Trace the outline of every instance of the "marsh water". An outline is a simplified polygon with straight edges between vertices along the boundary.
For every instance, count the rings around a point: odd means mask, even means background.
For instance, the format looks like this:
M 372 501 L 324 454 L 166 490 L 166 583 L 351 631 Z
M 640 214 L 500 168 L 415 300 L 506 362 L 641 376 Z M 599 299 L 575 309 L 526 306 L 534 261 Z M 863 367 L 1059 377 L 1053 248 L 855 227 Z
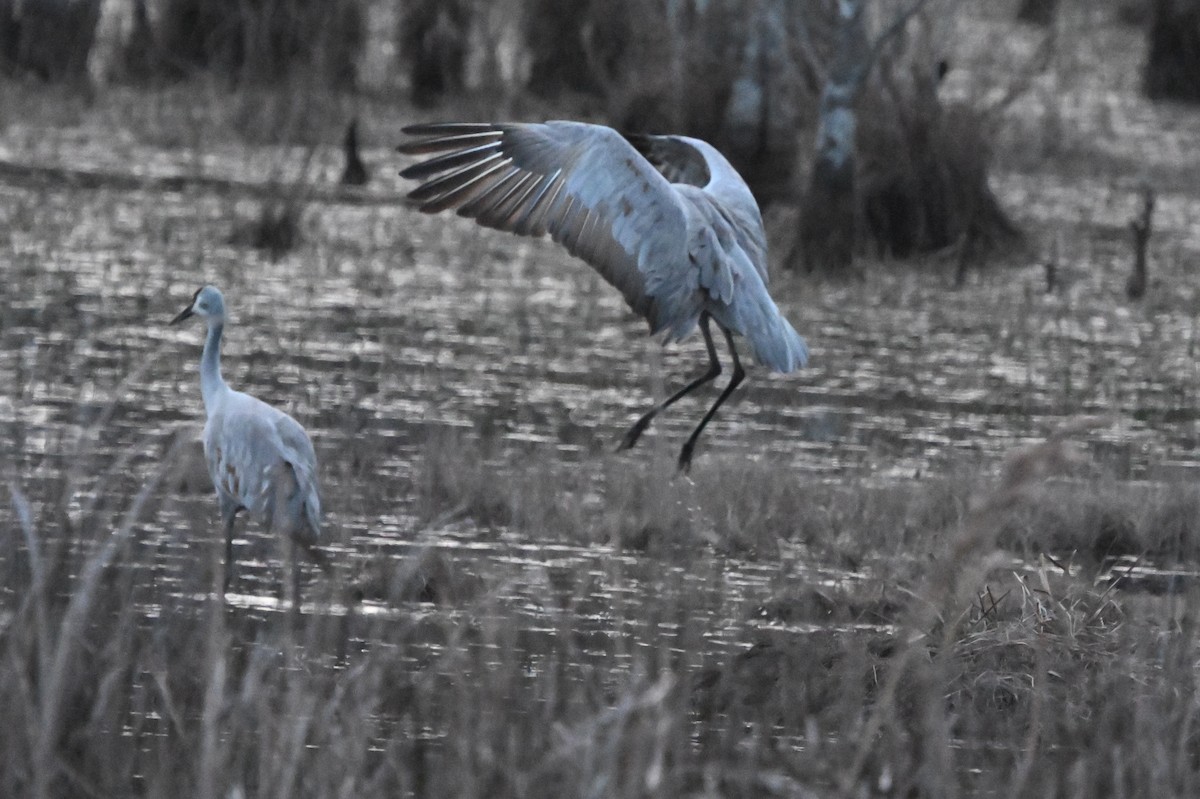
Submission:
M 524 619 L 530 635 L 554 632 L 555 596 L 587 592 L 598 652 L 610 652 L 626 626 L 654 623 L 627 606 L 631 583 L 687 594 L 710 653 L 740 651 L 765 627 L 803 636 L 813 630 L 756 612 L 783 586 L 858 580 L 856 572 L 791 553 L 783 559 L 714 554 L 675 564 L 573 534 L 545 539 L 459 517 L 421 518 L 411 493 L 423 461 L 446 431 L 481 445 L 468 451 L 514 469 L 540 459 L 582 473 L 615 462 L 653 460 L 665 469 L 714 391 L 669 410 L 632 453 L 611 451 L 641 411 L 704 367 L 704 349 L 698 339 L 663 349 L 596 274 L 549 242 L 513 239 L 450 216 L 428 218 L 403 204 L 398 158 L 384 145 L 367 150 L 377 178 L 365 190 L 336 189 L 337 150 L 319 150 L 297 249 L 275 260 L 243 243 L 276 166 L 301 163 L 304 152 L 244 145 L 157 146 L 117 139 L 83 125 L 63 130 L 11 121 L 0 140 L 0 160 L 23 167 L 0 180 L 0 372 L 6 385 L 0 403 L 13 472 L 34 496 L 69 466 L 82 432 L 103 419 L 79 492 L 123 453 L 134 452 L 123 489 L 131 492 L 176 434 L 195 438 L 203 418 L 197 373 L 202 331 L 166 324 L 204 281 L 221 285 L 232 313 L 223 353 L 228 382 L 288 410 L 308 428 L 319 454 L 326 516 L 341 556 L 359 573 L 381 562 L 443 568 Z M 1112 131 L 1039 145 L 1062 148 L 1057 169 L 1000 168 L 992 186 L 1028 237 L 954 285 L 954 254 L 917 264 L 870 262 L 861 279 L 832 279 L 774 270 L 771 288 L 780 306 L 811 345 L 810 367 L 787 377 L 752 368 L 749 380 L 709 428 L 696 455 L 706 469 L 761 456 L 799 481 L 884 483 L 997 467 L 1004 454 L 1081 415 L 1112 415 L 1114 423 L 1080 441 L 1094 475 L 1137 481 L 1196 480 L 1200 466 L 1200 377 L 1196 365 L 1200 215 L 1197 117 L 1179 109 L 1154 110 L 1131 92 L 1091 93 L 1055 124 Z M 140 533 L 152 560 L 135 566 L 184 595 L 198 590 L 194 564 L 218 552 L 216 508 L 204 485 L 171 482 L 175 497 Z M 273 610 L 278 577 L 275 545 L 252 525 L 239 532 L 239 583 L 230 601 L 253 612 Z M 1146 178 L 1159 190 L 1150 291 L 1136 304 L 1123 295 L 1131 254 L 1127 230 Z M 403 605 L 368 602 L 368 614 L 407 620 L 432 606 L 416 595 Z M 795 212 L 772 208 L 766 216 L 776 254 L 786 251 Z M 1059 285 L 1047 291 L 1046 261 L 1055 261 Z
M 546 241 L 514 240 L 454 218 L 427 218 L 404 206 L 389 183 L 344 198 L 334 190 L 308 205 L 302 219 L 304 246 L 277 260 L 231 242 L 258 206 L 235 188 L 75 187 L 69 181 L 2 184 L 6 258 L 0 371 L 9 376 L 2 421 L 19 433 L 21 473 L 46 480 L 79 432 L 114 403 L 101 431 L 98 466 L 132 446 L 150 464 L 182 426 L 194 435 L 203 417 L 196 371 L 203 331 L 166 324 L 205 280 L 223 286 L 232 313 L 224 350 L 224 373 L 231 384 L 280 405 L 307 425 L 321 458 L 326 513 L 350 560 L 444 556 L 460 574 L 484 577 L 503 563 L 511 605 L 528 613 L 531 630 L 545 623 L 544 585 L 557 568 L 596 572 L 595 597 L 608 607 L 620 599 L 612 559 L 623 558 L 622 581 L 651 576 L 704 599 L 713 648 L 743 649 L 758 623 L 751 611 L 787 580 L 849 580 L 855 575 L 790 558 L 787 565 L 724 557 L 663 572 L 663 564 L 615 551 L 611 543 L 580 544 L 570 530 L 558 541 L 528 540 L 515 531 L 480 530 L 463 520 L 431 529 L 417 518 L 408 489 L 439 430 L 488 442 L 487 456 L 515 467 L 532 459 L 561 461 L 563 469 L 592 469 L 612 460 L 656 458 L 665 469 L 713 392 L 662 415 L 638 449 L 614 455 L 613 446 L 643 408 L 704 366 L 699 341 L 662 349 L 596 275 Z M 1195 227 L 1197 197 L 1163 196 L 1161 281 L 1142 304 L 1129 304 L 1121 294 L 1127 257 L 1121 221 L 1136 205 L 1135 187 L 1078 190 L 1072 182 L 1009 173 L 995 180 L 1000 193 L 1032 231 L 1030 249 L 997 260 L 952 289 L 952 265 L 874 264 L 863 281 L 835 281 L 776 271 L 772 291 L 812 348 L 811 367 L 788 377 L 753 369 L 745 388 L 709 428 L 697 457 L 718 469 L 723 457 L 762 455 L 805 481 L 894 481 L 995 466 L 1004 454 L 1080 414 L 1113 414 L 1118 422 L 1083 442 L 1097 473 L 1132 480 L 1186 480 L 1198 466 L 1195 283 L 1181 280 L 1200 256 Z M 196 540 L 216 543 L 216 506 L 202 487 L 146 532 L 159 541 L 155 578 L 169 585 L 198 558 Z M 275 595 L 277 549 L 252 525 L 242 529 L 240 591 L 247 606 Z M 1072 229 L 1070 202 L 1085 203 L 1091 218 L 1066 235 L 1086 249 L 1059 252 L 1067 286 L 1046 293 L 1039 226 Z M 1023 195 L 1057 188 L 1067 197 L 1045 209 L 1021 201 Z M 392 162 L 376 152 L 383 173 Z

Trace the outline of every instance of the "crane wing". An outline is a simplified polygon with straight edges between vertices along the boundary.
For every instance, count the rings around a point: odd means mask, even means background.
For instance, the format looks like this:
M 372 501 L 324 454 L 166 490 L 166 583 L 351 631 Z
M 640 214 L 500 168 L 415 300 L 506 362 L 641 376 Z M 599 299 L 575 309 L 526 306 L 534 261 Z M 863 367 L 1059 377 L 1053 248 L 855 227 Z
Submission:
M 698 313 L 696 290 L 701 287 L 700 269 L 690 268 L 687 257 L 689 230 L 684 204 L 670 182 L 619 133 L 602 125 L 557 121 L 544 123 L 479 124 L 455 123 L 418 125 L 404 128 L 406 134 L 425 137 L 400 146 L 401 153 L 436 156 L 402 170 L 403 177 L 426 181 L 408 195 L 427 213 L 451 209 L 486 226 L 530 237 L 546 234 L 594 267 L 611 284 L 620 290 L 631 308 L 645 316 L 655 332 L 671 326 L 676 335 L 689 331 Z
M 283 412 L 242 392 L 230 392 L 229 404 L 209 419 L 205 429 L 205 450 L 211 476 L 218 492 L 263 521 L 271 524 L 271 518 L 263 516 L 278 497 L 281 466 L 294 474 L 296 492 L 287 492 L 303 503 L 303 516 L 315 534 L 320 530 L 320 505 L 318 493 L 315 454 L 311 441 L 299 423 Z
M 712 179 L 712 173 L 702 153 L 681 137 L 673 136 L 634 134 L 627 133 L 623 135 L 637 151 L 670 182 L 686 184 L 704 189 Z
M 318 487 L 316 455 L 311 440 L 301 425 L 290 416 L 279 411 L 273 426 L 281 444 L 280 456 L 292 468 L 298 488 L 298 497 L 303 498 L 305 515 L 314 536 L 319 535 L 321 510 Z
M 696 203 L 705 215 L 713 211 L 724 219 L 741 249 L 754 267 L 765 285 L 769 283 L 767 268 L 767 241 L 758 204 L 743 178 L 718 150 L 702 140 L 676 135 L 655 135 L 625 134 L 631 144 L 670 182 L 695 187 L 701 190 Z

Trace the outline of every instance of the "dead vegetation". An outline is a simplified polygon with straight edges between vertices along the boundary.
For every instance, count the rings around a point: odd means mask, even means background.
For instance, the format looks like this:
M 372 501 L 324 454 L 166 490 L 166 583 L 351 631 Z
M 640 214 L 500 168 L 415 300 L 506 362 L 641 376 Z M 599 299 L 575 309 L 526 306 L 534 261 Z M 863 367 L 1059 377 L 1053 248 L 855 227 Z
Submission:
M 987 131 L 988 116 L 962 102 L 944 104 L 937 96 L 938 74 L 946 65 L 915 65 L 910 76 L 886 79 L 887 89 L 866 103 L 859 139 L 862 160 L 860 194 L 861 213 L 868 243 L 880 257 L 903 258 L 951 249 L 957 253 L 960 277 L 964 267 L 1018 242 L 1022 235 L 993 192 L 989 182 L 993 161 L 993 147 Z
M 1017 567 L 997 549 L 1012 516 L 1024 513 L 1073 461 L 1063 443 L 1101 422 L 1089 420 L 1018 454 L 995 483 L 983 477 L 954 489 L 915 482 L 870 500 L 868 488 L 806 486 L 803 477 L 751 462 L 696 469 L 695 483 L 653 479 L 653 467 L 607 472 L 598 505 L 562 462 L 514 474 L 459 437 L 431 441 L 427 474 L 415 481 L 431 530 L 466 516 L 552 545 L 555 533 L 616 546 L 601 572 L 557 567 L 549 556 L 537 571 L 497 561 L 479 575 L 437 549 L 416 549 L 412 558 L 380 560 L 359 590 L 361 612 L 325 598 L 290 625 L 277 613 L 217 600 L 209 585 L 215 542 L 191 541 L 191 557 L 208 564 L 178 585 L 145 580 L 151 558 L 143 530 L 174 522 L 177 501 L 159 486 L 179 452 L 159 450 L 132 478 L 131 501 L 102 515 L 78 517 L 68 538 L 53 515 L 54 486 L 33 495 L 11 482 L 2 514 L 20 536 L 6 569 L 0 696 L 14 721 L 0 732 L 0 788 L 11 795 L 250 795 L 281 786 L 308 794 L 574 796 L 600 781 L 629 796 L 686 795 L 707 784 L 731 796 L 756 796 L 784 785 L 790 794 L 877 791 L 970 795 L 1004 781 L 1018 794 L 1184 788 L 1196 784 L 1188 706 L 1172 697 L 1195 692 L 1196 630 L 1177 612 L 1191 593 L 1145 602 L 1118 583 L 1101 583 L 1051 562 Z M 857 558 L 860 577 L 830 585 L 806 584 L 789 555 L 779 581 L 745 617 L 766 621 L 757 636 L 721 655 L 704 646 L 707 606 L 721 595 L 687 588 L 688 575 L 719 581 L 709 523 L 722 530 L 757 507 L 742 553 L 774 560 L 803 541 L 814 558 Z M 621 531 L 649 527 L 644 551 L 664 565 L 630 580 Z M 597 581 L 628 585 L 623 599 L 597 600 Z M 894 538 L 897 517 L 911 529 L 902 542 Z M 527 596 L 536 596 L 540 611 L 528 617 Z

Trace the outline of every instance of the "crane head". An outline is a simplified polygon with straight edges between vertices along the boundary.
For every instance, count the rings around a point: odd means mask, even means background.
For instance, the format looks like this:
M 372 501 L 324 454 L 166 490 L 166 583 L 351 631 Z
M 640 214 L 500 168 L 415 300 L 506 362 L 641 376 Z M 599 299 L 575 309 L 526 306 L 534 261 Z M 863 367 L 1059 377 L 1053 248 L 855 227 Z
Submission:
M 225 314 L 223 296 L 217 288 L 209 284 L 196 291 L 187 307 L 172 319 L 170 324 L 174 325 L 196 315 L 206 319 L 223 319 Z

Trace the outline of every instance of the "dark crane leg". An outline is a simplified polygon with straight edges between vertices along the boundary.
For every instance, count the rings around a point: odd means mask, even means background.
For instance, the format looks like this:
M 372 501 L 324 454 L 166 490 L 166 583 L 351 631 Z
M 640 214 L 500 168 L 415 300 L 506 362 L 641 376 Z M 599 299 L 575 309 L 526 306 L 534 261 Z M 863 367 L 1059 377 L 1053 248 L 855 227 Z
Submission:
M 235 506 L 228 506 L 222 501 L 221 515 L 224 539 L 224 555 L 222 589 L 223 596 L 229 592 L 234 568 L 233 539 L 235 522 L 237 514 L 240 509 Z
M 648 411 L 630 428 L 618 449 L 623 450 L 633 447 L 656 415 L 699 387 L 715 379 L 722 371 L 709 326 L 710 316 L 704 312 L 699 319 L 710 361 L 709 370 Z M 721 327 L 731 354 L 734 368 L 733 374 L 729 383 L 703 417 L 683 446 L 678 461 L 678 470 L 686 473 L 689 469 L 694 448 L 702 432 L 720 407 L 744 379 L 745 372 L 741 364 L 730 332 Z
M 631 427 L 618 447 L 618 452 L 632 448 L 657 414 L 697 388 L 715 379 L 722 371 L 708 325 L 710 316 L 703 312 L 699 320 L 710 360 L 709 368 L 706 372 L 689 383 L 665 400 L 648 411 Z
M 693 450 L 701 433 L 720 407 L 740 384 L 745 376 L 745 372 L 740 362 L 730 331 L 722 327 L 723 332 L 733 360 L 733 374 L 729 383 L 706 413 L 683 446 L 678 461 L 678 470 L 685 473 L 690 469 Z M 711 339 L 708 334 L 707 323 L 707 317 L 703 317 L 704 330 L 709 349 L 715 361 Z

